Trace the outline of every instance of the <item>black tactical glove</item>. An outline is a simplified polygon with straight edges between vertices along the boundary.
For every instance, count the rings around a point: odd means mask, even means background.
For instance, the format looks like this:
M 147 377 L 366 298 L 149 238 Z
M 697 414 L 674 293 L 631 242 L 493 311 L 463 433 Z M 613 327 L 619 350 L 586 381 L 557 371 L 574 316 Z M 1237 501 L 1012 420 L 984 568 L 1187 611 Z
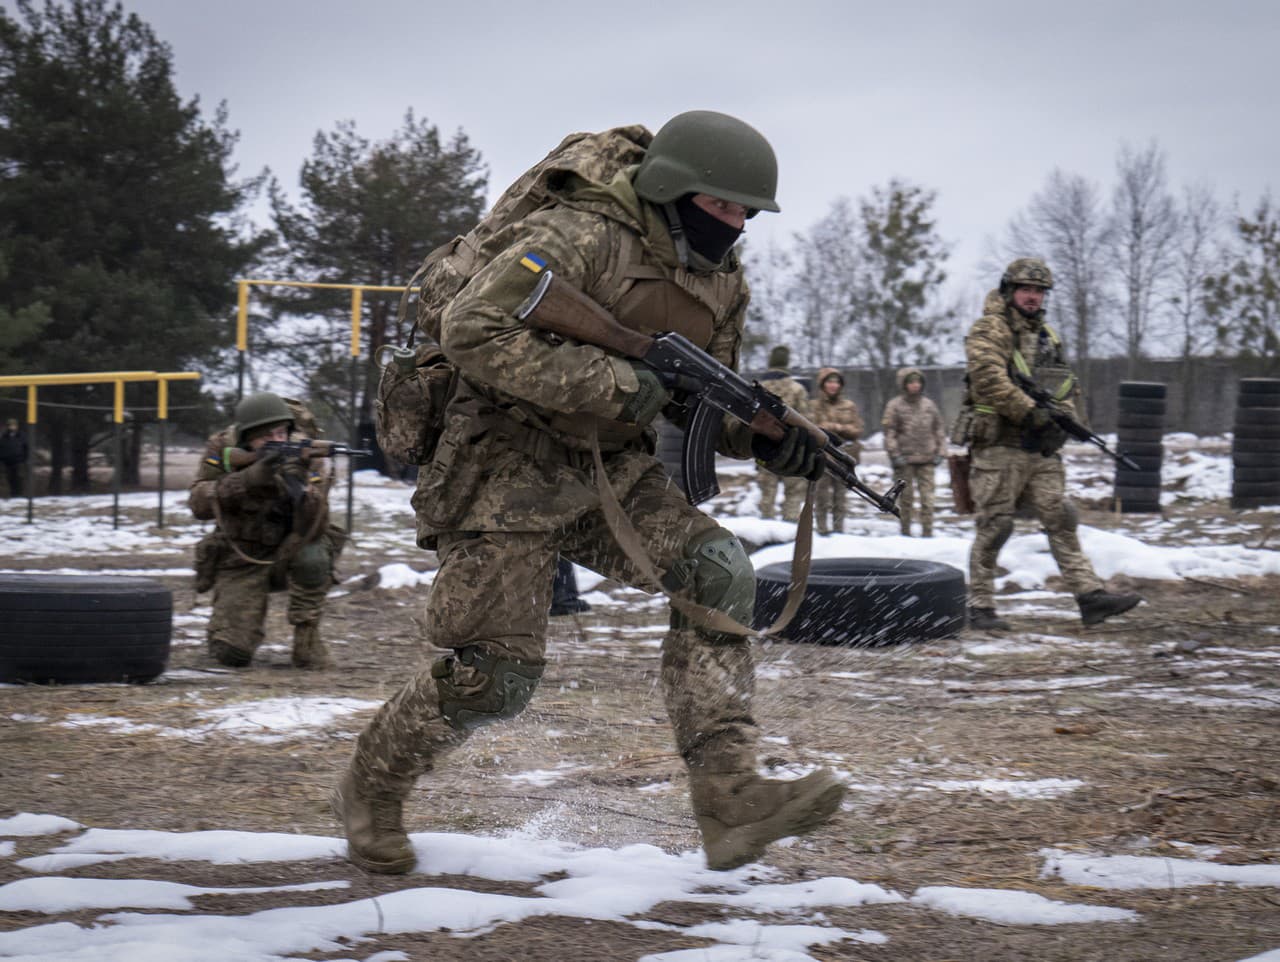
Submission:
M 639 382 L 639 387 L 636 392 L 625 396 L 619 420 L 644 426 L 651 422 L 654 418 L 670 400 L 670 393 L 656 373 L 650 367 L 630 361 Z
M 269 449 L 264 449 L 259 454 L 258 458 L 243 471 L 246 488 L 253 493 L 261 494 L 272 493 L 278 491 L 277 478 L 277 470 L 280 465 L 281 457 L 280 452 Z
M 786 434 L 777 443 L 760 434 L 753 435 L 751 445 L 753 454 L 765 468 L 782 477 L 804 477 L 810 480 L 818 480 L 825 467 L 825 461 L 821 454 L 823 445 L 805 429 L 797 426 L 788 426 Z
M 284 488 L 286 494 L 295 502 L 299 501 L 305 493 L 310 474 L 310 469 L 306 461 L 301 458 L 291 458 L 286 460 L 278 467 L 277 474 Z

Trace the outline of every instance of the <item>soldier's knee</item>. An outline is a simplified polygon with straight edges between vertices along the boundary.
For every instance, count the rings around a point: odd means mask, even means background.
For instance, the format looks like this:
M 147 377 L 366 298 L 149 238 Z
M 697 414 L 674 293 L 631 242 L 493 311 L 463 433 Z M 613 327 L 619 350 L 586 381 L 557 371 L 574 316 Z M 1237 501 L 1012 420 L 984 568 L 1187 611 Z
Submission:
M 328 547 L 321 540 L 304 545 L 294 559 L 289 568 L 290 579 L 296 586 L 306 589 L 317 589 L 327 587 L 331 577 L 332 564 Z
M 664 586 L 671 591 L 688 591 L 696 603 L 721 611 L 741 623 L 748 623 L 753 614 L 755 595 L 755 572 L 740 541 L 724 528 L 714 528 L 694 538 L 685 546 L 684 557 L 674 564 L 664 579 Z M 676 628 L 690 627 L 688 619 L 673 608 L 671 625 Z
M 987 527 L 989 543 L 992 551 L 997 553 L 1011 537 L 1014 529 L 1014 521 L 1012 515 L 1000 515 L 991 519 Z
M 544 670 L 544 665 L 520 661 L 500 654 L 489 654 L 473 644 L 437 660 L 432 666 L 432 675 L 436 683 L 442 717 L 452 727 L 459 730 L 471 730 L 500 721 L 516 717 L 529 703 Z
M 1074 531 L 1078 527 L 1079 519 L 1078 510 L 1072 501 L 1064 498 L 1049 508 L 1042 517 L 1042 524 L 1047 533 L 1064 533 Z

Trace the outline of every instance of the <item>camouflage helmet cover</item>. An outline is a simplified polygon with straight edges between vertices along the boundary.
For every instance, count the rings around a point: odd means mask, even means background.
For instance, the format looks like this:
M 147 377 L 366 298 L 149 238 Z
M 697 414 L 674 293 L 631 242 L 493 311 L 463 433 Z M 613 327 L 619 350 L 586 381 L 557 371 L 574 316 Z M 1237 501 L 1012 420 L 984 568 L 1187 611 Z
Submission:
M 268 392 L 246 396 L 236 406 L 234 414 L 235 419 L 234 434 L 238 443 L 244 443 L 246 433 L 258 427 L 282 422 L 293 423 L 294 415 L 288 404 L 278 395 Z
M 1018 286 L 1033 286 L 1048 290 L 1053 288 L 1052 273 L 1044 260 L 1037 258 L 1019 258 L 1010 263 L 1001 278 L 1000 289 L 1002 293 L 1009 293 Z
M 746 123 L 728 115 L 712 111 L 696 110 L 679 114 L 667 122 L 655 135 L 634 178 L 634 188 L 640 197 L 656 203 L 670 203 L 687 194 L 703 193 L 747 207 L 753 215 L 757 210 L 780 211 L 776 202 L 777 166 L 774 150 L 763 135 Z

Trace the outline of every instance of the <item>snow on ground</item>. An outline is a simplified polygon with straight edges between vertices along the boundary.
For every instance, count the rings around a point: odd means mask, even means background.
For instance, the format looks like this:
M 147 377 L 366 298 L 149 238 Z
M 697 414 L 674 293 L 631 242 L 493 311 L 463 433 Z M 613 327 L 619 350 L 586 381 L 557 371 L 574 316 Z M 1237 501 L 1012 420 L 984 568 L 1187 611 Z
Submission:
M 283 962 L 300 954 L 337 952 L 383 933 L 446 932 L 463 939 L 534 916 L 608 920 L 648 929 L 665 929 L 716 941 L 709 949 L 652 955 L 648 959 L 812 959 L 807 948 L 844 942 L 883 943 L 888 939 L 873 927 L 847 929 L 831 925 L 824 911 L 894 905 L 909 911 L 936 912 L 1018 926 L 1126 923 L 1140 918 L 1133 910 L 1087 902 L 1055 900 L 1020 890 L 925 885 L 908 894 L 840 876 L 778 883 L 776 871 L 757 864 L 726 873 L 709 871 L 700 852 L 668 853 L 643 843 L 615 849 L 581 847 L 517 830 L 500 839 L 427 832 L 411 836 L 420 861 L 406 888 L 377 897 L 323 906 L 300 904 L 229 916 L 213 912 L 218 895 L 306 893 L 347 888 L 343 879 L 269 887 L 207 887 L 120 876 L 122 862 L 136 860 L 217 864 L 322 862 L 342 858 L 345 843 L 337 838 L 226 831 L 182 833 L 89 829 L 52 815 L 24 814 L 0 821 L 0 835 L 46 840 L 47 850 L 17 863 L 35 874 L 0 886 L 0 910 L 48 915 L 84 909 L 104 913 L 88 924 L 53 923 L 0 932 L 0 957 L 53 962 L 130 962 L 143 957 L 176 962 Z M 1125 887 L 1236 884 L 1280 886 L 1280 866 L 1223 866 L 1198 859 L 1150 859 L 1124 864 Z M 1070 885 L 1099 886 L 1109 859 L 1049 850 L 1041 853 L 1046 877 L 1057 873 Z M 658 903 L 721 905 L 724 920 L 682 929 L 643 918 Z M 518 896 L 434 886 L 432 876 L 458 876 L 533 884 L 537 896 Z M 56 872 L 111 861 L 111 877 L 61 877 Z M 747 916 L 755 914 L 786 919 L 767 925 Z M 1067 877 L 1066 865 L 1079 866 L 1080 882 Z

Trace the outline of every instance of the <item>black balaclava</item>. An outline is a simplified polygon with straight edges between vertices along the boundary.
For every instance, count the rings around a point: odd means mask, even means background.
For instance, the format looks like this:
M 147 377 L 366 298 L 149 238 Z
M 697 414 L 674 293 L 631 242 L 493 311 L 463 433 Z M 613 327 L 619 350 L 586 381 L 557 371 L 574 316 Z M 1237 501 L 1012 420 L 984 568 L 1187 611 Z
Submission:
M 720 264 L 741 235 L 742 231 L 718 219 L 692 202 L 692 194 L 686 194 L 676 200 L 675 207 L 690 248 L 712 263 Z

